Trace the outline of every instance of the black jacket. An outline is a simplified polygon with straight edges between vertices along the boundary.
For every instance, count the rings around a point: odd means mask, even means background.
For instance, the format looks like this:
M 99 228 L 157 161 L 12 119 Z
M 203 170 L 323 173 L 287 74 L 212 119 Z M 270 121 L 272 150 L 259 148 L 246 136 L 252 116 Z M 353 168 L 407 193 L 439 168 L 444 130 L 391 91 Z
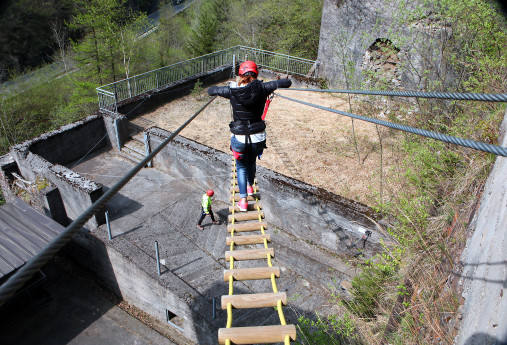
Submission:
M 288 79 L 281 79 L 265 83 L 256 79 L 244 87 L 234 88 L 227 86 L 221 87 L 213 86 L 208 89 L 208 94 L 212 96 L 216 95 L 230 99 L 233 110 L 233 121 L 229 125 L 233 134 L 249 135 L 261 132 L 265 130 L 265 125 L 261 118 L 262 117 L 267 97 L 278 88 L 287 88 L 291 86 L 291 81 Z

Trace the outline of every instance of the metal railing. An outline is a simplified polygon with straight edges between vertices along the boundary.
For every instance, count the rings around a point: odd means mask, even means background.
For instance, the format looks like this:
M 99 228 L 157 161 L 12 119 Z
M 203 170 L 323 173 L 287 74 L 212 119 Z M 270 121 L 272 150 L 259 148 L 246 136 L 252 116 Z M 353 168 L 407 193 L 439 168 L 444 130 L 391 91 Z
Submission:
M 307 76 L 313 72 L 316 77 L 316 62 L 314 61 L 244 46 L 237 46 L 184 61 L 138 75 L 116 82 L 102 86 L 97 88 L 99 108 L 104 111 L 116 113 L 118 103 L 157 89 L 163 88 L 182 81 L 199 77 L 215 70 L 232 66 L 233 63 L 239 63 L 247 59 L 255 61 L 260 67 L 289 74 Z

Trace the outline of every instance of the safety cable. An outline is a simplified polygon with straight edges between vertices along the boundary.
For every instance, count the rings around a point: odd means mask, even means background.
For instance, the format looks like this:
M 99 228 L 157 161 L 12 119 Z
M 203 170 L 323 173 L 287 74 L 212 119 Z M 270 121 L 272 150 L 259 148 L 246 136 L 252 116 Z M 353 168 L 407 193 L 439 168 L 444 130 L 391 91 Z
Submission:
M 427 130 L 420 129 L 404 125 L 393 123 L 386 121 L 354 114 L 347 112 L 329 108 L 314 104 L 291 98 L 276 93 L 277 96 L 299 103 L 316 108 L 328 111 L 353 118 L 395 129 L 435 139 L 440 141 L 462 146 L 485 152 L 495 154 L 500 156 L 507 157 L 507 148 L 500 146 L 474 141 L 469 139 L 465 139 L 439 133 Z
M 119 190 L 123 187 L 150 161 L 171 141 L 194 119 L 218 96 L 212 98 L 200 109 L 166 139 L 113 186 L 107 191 L 94 203 L 78 217 L 57 237 L 48 244 L 45 248 L 22 267 L 2 285 L 0 287 L 0 307 L 21 287 L 66 244 L 79 229 L 94 215 L 105 206 L 107 202 L 113 198 Z
M 486 101 L 493 102 L 507 102 L 507 93 L 499 94 L 469 93 L 458 93 L 436 92 L 399 91 L 386 91 L 364 90 L 343 90 L 321 89 L 289 88 L 288 91 L 306 91 L 317 92 L 340 93 L 371 95 L 373 95 L 407 97 L 430 98 L 460 100 Z

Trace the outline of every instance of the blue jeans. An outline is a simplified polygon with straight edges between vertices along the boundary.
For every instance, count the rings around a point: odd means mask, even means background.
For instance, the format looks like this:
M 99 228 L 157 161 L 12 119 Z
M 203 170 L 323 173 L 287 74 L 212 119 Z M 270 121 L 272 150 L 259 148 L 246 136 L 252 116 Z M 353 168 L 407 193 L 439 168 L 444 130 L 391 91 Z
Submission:
M 235 137 L 231 137 L 231 148 L 240 154 L 240 159 L 236 159 L 237 175 L 239 189 L 241 198 L 245 198 L 248 196 L 247 191 L 247 185 L 253 186 L 256 170 L 256 158 L 262 153 L 265 146 L 265 141 L 257 143 L 253 143 L 247 146 L 246 144 L 238 141 Z

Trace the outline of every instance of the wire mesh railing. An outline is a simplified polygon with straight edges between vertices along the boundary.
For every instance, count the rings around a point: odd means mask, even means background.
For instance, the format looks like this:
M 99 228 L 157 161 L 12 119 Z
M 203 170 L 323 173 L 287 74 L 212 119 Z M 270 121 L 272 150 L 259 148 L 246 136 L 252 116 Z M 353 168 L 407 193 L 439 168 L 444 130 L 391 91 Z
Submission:
M 146 93 L 159 89 L 190 79 L 196 78 L 215 70 L 228 67 L 246 60 L 254 60 L 260 67 L 289 74 L 305 76 L 316 72 L 314 61 L 278 53 L 242 46 L 237 46 L 184 61 L 105 85 L 97 88 L 99 108 L 104 111 L 116 113 L 118 103 Z

